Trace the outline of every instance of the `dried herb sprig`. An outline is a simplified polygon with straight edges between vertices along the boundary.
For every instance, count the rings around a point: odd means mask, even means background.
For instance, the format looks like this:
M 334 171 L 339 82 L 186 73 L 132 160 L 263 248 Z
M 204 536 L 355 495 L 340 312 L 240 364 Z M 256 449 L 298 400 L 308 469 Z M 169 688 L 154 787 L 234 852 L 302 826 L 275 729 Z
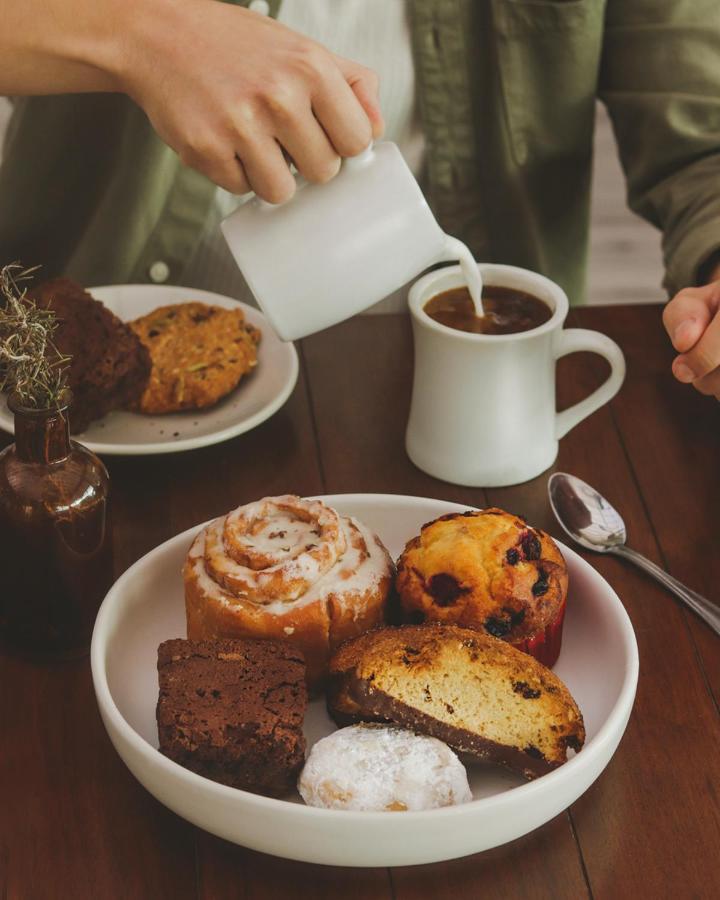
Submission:
M 27 287 L 24 283 L 30 280 L 37 268 L 25 269 L 17 262 L 0 268 L 0 390 L 14 393 L 22 405 L 37 409 L 50 409 L 63 405 L 68 392 L 67 369 L 70 358 L 59 351 L 53 342 L 53 335 L 58 325 L 54 310 L 39 307 L 27 294 Z

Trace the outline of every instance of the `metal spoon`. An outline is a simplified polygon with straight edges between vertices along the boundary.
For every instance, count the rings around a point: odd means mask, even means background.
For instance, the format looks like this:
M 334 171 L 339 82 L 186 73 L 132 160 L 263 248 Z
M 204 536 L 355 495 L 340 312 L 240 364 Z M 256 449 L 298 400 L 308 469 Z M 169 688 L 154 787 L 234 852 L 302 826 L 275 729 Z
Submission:
M 720 635 L 720 608 L 699 594 L 684 585 L 639 553 L 626 546 L 626 528 L 622 517 L 606 499 L 582 480 L 572 475 L 558 472 L 551 476 L 548 483 L 550 504 L 559 523 L 566 533 L 579 544 L 589 550 L 602 553 L 613 553 L 631 561 L 656 579 L 672 592 L 708 624 L 716 633 Z

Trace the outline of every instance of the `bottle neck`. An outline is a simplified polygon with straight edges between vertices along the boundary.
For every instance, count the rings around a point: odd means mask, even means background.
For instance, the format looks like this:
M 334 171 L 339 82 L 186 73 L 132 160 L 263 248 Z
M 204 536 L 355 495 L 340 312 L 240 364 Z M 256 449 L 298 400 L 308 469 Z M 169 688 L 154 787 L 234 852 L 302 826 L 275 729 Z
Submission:
M 71 450 L 67 408 L 44 410 L 27 409 L 14 407 L 15 444 L 17 456 L 24 461 L 48 464 L 60 461 L 68 456 Z

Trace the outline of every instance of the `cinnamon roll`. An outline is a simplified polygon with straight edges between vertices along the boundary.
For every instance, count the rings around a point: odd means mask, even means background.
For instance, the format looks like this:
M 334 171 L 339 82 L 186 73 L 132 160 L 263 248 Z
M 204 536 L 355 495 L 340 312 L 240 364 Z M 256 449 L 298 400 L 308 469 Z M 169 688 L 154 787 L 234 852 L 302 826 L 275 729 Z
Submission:
M 384 609 L 395 571 L 390 556 L 378 537 L 356 519 L 343 517 L 323 503 L 288 495 L 260 500 L 241 507 L 211 522 L 198 534 L 189 551 L 184 571 L 188 639 L 197 640 L 243 637 L 285 639 L 303 651 L 307 664 L 308 687 L 318 688 L 326 674 L 330 655 L 342 642 L 384 622 Z

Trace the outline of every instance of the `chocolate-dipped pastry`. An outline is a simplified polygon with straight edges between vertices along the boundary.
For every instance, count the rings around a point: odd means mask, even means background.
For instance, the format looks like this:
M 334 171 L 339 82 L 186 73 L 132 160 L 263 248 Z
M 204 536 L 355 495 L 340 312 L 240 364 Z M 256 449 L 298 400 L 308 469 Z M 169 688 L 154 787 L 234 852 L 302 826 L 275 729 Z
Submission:
M 530 656 L 493 637 L 470 629 L 439 625 L 406 626 L 376 629 L 346 643 L 332 658 L 327 702 L 330 713 L 339 725 L 362 721 L 387 721 L 442 740 L 459 753 L 474 760 L 501 764 L 531 779 L 548 772 L 566 762 L 568 746 L 580 751 L 586 736 L 581 712 L 564 684 L 551 671 Z

